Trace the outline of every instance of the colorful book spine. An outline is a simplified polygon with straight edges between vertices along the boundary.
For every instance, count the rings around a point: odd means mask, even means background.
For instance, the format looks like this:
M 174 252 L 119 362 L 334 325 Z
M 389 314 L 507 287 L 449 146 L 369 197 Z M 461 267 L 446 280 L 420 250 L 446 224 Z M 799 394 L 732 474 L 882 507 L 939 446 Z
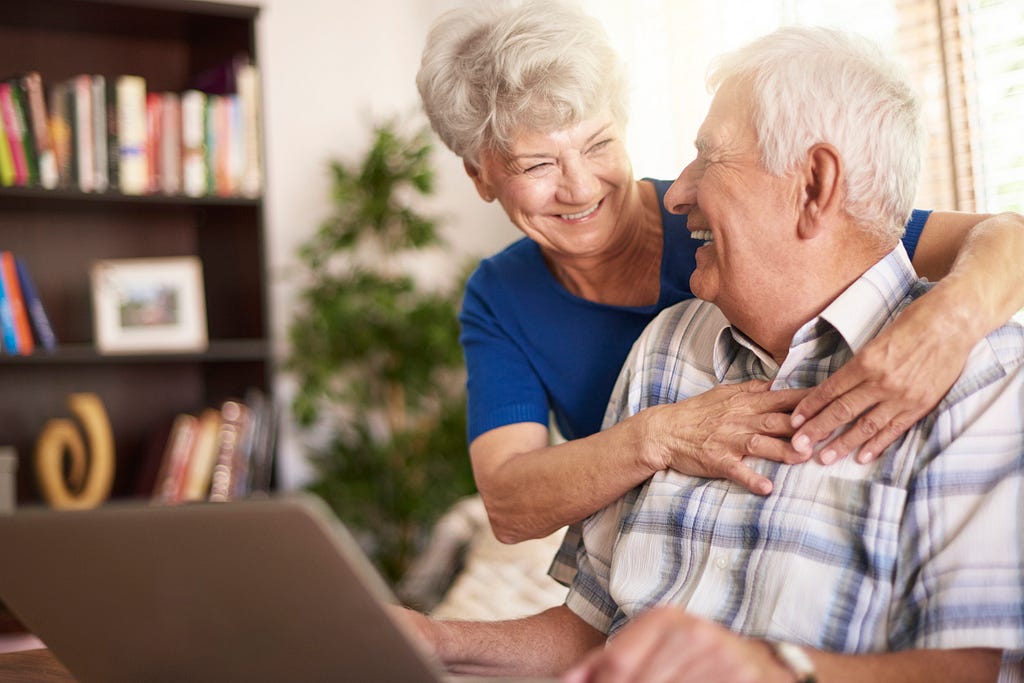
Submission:
M 14 322 L 12 303 L 3 278 L 0 276 L 0 341 L 4 352 L 15 355 L 18 351 L 17 335 Z
M 204 161 L 206 172 L 206 186 L 203 194 L 214 195 L 217 191 L 217 162 L 220 143 L 217 132 L 219 127 L 218 120 L 218 114 L 222 109 L 221 102 L 225 96 L 209 93 L 206 97 L 206 106 L 204 114 L 204 130 L 205 134 L 204 147 L 205 152 Z
M 49 127 L 56 160 L 58 180 L 58 187 L 72 187 L 72 128 L 69 116 L 68 87 L 67 82 L 59 82 L 49 87 Z
M 147 164 L 147 192 L 154 193 L 161 191 L 161 141 L 164 135 L 163 126 L 163 98 L 161 93 L 155 92 L 148 92 L 146 98 L 147 142 L 146 146 Z
M 205 408 L 198 417 L 198 429 L 189 460 L 181 491 L 181 499 L 185 501 L 195 501 L 208 499 L 212 474 L 218 454 L 222 420 L 221 411 L 215 408 Z
M 15 182 L 15 174 L 13 160 L 9 143 L 3 121 L 3 117 L 0 115 L 0 186 L 12 186 Z
M 36 71 L 31 71 L 21 76 L 21 87 L 26 99 L 37 161 L 40 185 L 47 189 L 57 188 L 59 179 L 57 163 L 54 146 L 51 134 L 49 120 L 41 75 Z
M 26 187 L 29 183 L 29 171 L 23 143 L 23 136 L 24 132 L 16 115 L 13 91 L 10 82 L 0 82 L 0 116 L 2 116 L 4 129 L 10 149 L 14 171 L 14 185 Z
M 74 135 L 77 162 L 76 169 L 79 189 L 83 192 L 92 192 L 96 190 L 93 116 L 91 76 L 87 74 L 82 74 L 73 78 L 71 88 L 74 95 Z
M 262 192 L 262 170 L 260 133 L 261 127 L 261 117 L 259 73 L 255 65 L 245 64 L 239 67 L 236 78 L 241 115 L 241 131 L 243 150 L 243 166 L 240 185 L 241 192 L 244 196 L 255 197 Z
M 188 461 L 198 433 L 198 418 L 188 413 L 182 413 L 175 418 L 157 477 L 157 484 L 153 499 L 159 503 L 175 503 L 181 501 L 181 492 L 188 466 Z
M 33 125 L 29 108 L 29 103 L 20 78 L 12 78 L 8 80 L 12 97 L 14 114 L 21 132 L 21 143 L 24 153 L 28 175 L 27 185 L 32 186 L 39 185 L 39 173 L 38 158 L 34 138 Z
M 10 304 L 11 316 L 15 333 L 15 351 L 21 355 L 30 355 L 34 349 L 34 342 L 24 299 L 18 279 L 15 259 L 13 254 L 9 251 L 1 251 L 0 256 L 0 278 L 3 282 L 4 291 Z
M 181 135 L 182 129 L 180 96 L 174 92 L 164 92 L 162 96 L 162 114 L 159 175 L 161 179 L 161 189 L 165 194 L 172 195 L 180 194 L 182 190 L 182 164 Z
M 181 94 L 182 139 L 182 172 L 183 188 L 186 195 L 199 198 L 207 193 L 207 178 L 205 154 L 206 135 L 205 130 L 206 110 L 206 94 L 198 90 L 188 90 Z
M 106 78 L 102 75 L 96 74 L 91 76 L 91 122 L 93 142 L 93 157 L 94 189 L 98 192 L 106 192 L 109 187 L 109 166 L 108 155 L 106 99 Z
M 50 322 L 27 266 L 21 257 L 14 256 L 18 281 L 35 337 L 42 349 L 51 353 L 57 349 L 58 343 Z
M 117 83 L 116 78 L 107 78 L 105 82 L 105 92 L 104 96 L 106 117 L 107 165 L 108 183 L 111 188 L 120 190 L 120 148 L 118 128 Z
M 122 75 L 117 78 L 116 84 L 118 141 L 119 145 L 119 181 L 121 191 L 125 194 L 137 195 L 145 193 L 149 188 L 147 148 L 146 81 L 142 76 Z

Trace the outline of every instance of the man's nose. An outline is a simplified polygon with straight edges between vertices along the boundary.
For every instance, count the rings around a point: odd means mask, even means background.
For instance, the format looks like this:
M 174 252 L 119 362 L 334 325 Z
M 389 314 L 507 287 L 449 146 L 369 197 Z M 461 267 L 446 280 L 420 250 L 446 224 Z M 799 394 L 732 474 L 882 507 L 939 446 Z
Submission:
M 697 161 L 695 160 L 685 167 L 666 192 L 664 199 L 665 209 L 674 214 L 686 214 L 693 209 L 696 202 L 697 172 Z

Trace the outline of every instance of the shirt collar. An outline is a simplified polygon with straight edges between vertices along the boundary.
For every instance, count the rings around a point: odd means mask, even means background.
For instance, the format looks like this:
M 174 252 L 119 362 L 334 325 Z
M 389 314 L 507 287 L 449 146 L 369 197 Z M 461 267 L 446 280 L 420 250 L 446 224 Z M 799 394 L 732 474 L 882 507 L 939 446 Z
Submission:
M 800 327 L 790 345 L 791 350 L 809 336 L 821 336 L 817 329 L 820 324 L 831 325 L 855 353 L 894 318 L 900 304 L 911 292 L 917 277 L 901 241 L 895 248 L 858 278 L 817 316 Z M 774 376 L 779 367 L 771 356 L 738 329 L 733 327 L 724 319 L 717 334 L 713 358 L 714 369 L 718 382 L 723 381 L 733 359 L 742 347 L 756 355 L 770 376 Z
M 894 249 L 868 270 L 837 297 L 819 316 L 837 330 L 855 354 L 894 318 L 903 301 L 909 296 L 918 278 L 903 246 L 900 242 Z M 817 321 L 813 319 L 801 328 L 801 332 Z

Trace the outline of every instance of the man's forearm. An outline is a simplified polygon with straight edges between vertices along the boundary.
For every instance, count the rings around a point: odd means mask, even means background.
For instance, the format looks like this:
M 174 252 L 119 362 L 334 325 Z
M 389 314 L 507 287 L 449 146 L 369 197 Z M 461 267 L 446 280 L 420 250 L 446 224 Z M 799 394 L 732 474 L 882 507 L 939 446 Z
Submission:
M 493 676 L 549 676 L 560 675 L 592 648 L 604 643 L 604 635 L 591 627 L 563 605 L 532 616 L 516 620 L 495 622 L 433 621 L 431 637 L 437 656 L 448 670 L 454 673 Z
M 940 680 L 945 683 L 966 682 L 997 681 L 1001 660 L 1001 650 L 976 648 L 972 649 L 940 650 L 911 650 L 871 655 L 842 655 L 816 651 L 808 651 L 817 671 L 817 680 L 822 683 L 834 683 L 871 681 L 871 683 L 932 683 Z

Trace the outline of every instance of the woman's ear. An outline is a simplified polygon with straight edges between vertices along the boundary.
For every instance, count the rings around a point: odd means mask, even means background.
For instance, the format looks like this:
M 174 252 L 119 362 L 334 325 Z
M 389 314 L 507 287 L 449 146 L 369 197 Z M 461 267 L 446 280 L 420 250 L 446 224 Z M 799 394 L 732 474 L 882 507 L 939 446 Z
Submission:
M 798 225 L 798 233 L 801 238 L 810 239 L 816 236 L 829 226 L 832 219 L 841 208 L 843 189 L 842 185 L 843 173 L 842 159 L 836 147 L 826 143 L 820 143 L 811 147 L 801 170 L 803 186 L 802 203 Z
M 491 190 L 490 184 L 484 179 L 480 167 L 464 159 L 463 162 L 464 168 L 467 174 L 473 182 L 480 197 L 486 202 L 492 202 L 495 198 L 494 194 Z

